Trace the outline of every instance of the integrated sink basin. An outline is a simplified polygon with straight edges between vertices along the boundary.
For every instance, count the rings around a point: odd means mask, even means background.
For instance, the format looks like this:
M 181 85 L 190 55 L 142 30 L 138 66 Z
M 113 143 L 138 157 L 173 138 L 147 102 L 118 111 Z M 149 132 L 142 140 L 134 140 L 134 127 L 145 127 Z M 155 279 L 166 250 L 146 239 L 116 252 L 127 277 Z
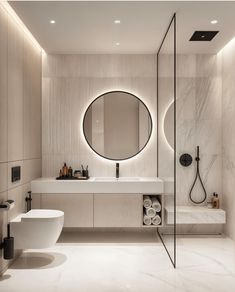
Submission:
M 163 180 L 156 177 L 122 177 L 118 178 L 114 177 L 92 177 L 86 181 L 72 180 L 57 180 L 54 178 L 41 178 L 31 181 L 31 189 L 32 193 L 37 194 L 53 194 L 64 193 L 62 194 L 71 193 L 83 193 L 81 194 L 90 193 L 94 193 L 113 194 L 111 193 L 121 194 L 125 193 L 142 194 L 148 193 L 149 194 L 159 194 L 163 193 L 164 189 L 164 185 Z

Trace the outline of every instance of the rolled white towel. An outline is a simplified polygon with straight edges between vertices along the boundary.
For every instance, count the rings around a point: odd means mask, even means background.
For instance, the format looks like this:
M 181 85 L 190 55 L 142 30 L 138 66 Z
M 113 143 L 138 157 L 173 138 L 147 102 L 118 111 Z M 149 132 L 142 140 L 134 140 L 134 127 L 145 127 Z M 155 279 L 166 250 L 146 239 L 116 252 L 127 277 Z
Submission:
M 155 212 L 160 212 L 161 210 L 161 205 L 159 201 L 156 197 L 152 197 L 152 208 L 153 208 L 157 211 Z
M 161 223 L 161 217 L 158 215 L 154 216 L 151 220 L 153 225 L 160 225 Z
M 151 208 L 146 208 L 145 211 L 145 213 L 148 217 L 153 218 L 155 215 L 156 217 L 156 210 L 154 208 L 150 207 Z
M 152 205 L 152 201 L 150 197 L 151 196 L 145 195 L 143 198 L 143 206 L 146 208 L 150 208 Z
M 144 225 L 151 225 L 151 218 L 146 215 L 144 215 L 143 220 Z

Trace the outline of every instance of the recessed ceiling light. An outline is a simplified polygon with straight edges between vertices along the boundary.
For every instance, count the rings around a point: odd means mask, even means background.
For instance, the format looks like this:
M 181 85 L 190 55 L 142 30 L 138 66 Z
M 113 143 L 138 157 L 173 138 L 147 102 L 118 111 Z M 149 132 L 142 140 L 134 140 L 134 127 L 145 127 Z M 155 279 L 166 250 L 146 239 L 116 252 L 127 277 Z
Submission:
M 50 20 L 51 25 L 52 24 L 55 24 L 55 20 Z
M 118 42 L 117 41 L 116 46 L 119 46 L 121 44 Z
M 120 24 L 122 22 L 118 19 L 116 20 L 114 20 L 115 25 L 116 24 Z
M 211 24 L 217 24 L 219 22 L 217 20 L 213 20 L 212 19 Z

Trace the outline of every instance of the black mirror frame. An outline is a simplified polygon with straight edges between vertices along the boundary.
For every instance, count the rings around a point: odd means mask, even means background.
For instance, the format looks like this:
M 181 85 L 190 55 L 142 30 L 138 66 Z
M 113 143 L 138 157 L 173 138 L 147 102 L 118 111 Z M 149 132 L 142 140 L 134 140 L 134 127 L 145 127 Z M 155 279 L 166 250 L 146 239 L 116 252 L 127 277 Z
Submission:
M 113 161 L 122 161 L 130 159 L 134 157 L 144 150 L 150 139 L 152 135 L 153 128 L 153 124 L 152 117 L 148 108 L 146 105 L 140 98 L 133 94 L 129 92 L 120 90 L 114 90 L 112 91 L 106 92 L 100 95 L 91 102 L 88 106 L 83 117 L 83 134 L 86 141 L 89 146 L 92 150 L 94 152 L 99 156 L 105 159 Z M 85 128 L 84 121 L 87 113 L 90 107 L 95 101 L 104 96 L 111 93 L 117 93 L 115 92 L 125 93 L 130 95 L 134 97 L 140 102 L 143 104 L 147 111 L 149 115 L 150 119 L 151 128 L 149 136 L 146 142 L 142 148 L 137 152 L 133 155 L 126 158 L 117 159 L 113 159 L 100 154 L 91 146 L 86 137 L 85 132 Z

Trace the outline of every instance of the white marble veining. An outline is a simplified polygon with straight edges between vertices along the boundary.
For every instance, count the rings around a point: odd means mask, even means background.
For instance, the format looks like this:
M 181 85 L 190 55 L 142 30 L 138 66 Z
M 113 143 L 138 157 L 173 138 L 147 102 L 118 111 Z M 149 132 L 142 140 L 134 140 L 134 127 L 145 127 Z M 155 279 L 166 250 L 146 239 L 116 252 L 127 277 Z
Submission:
M 177 92 L 176 111 L 177 121 L 176 125 L 177 143 L 177 201 L 178 205 L 189 205 L 188 194 L 194 178 L 195 170 L 195 163 L 186 168 L 181 166 L 178 161 L 181 154 L 188 153 L 194 158 L 196 154 L 196 146 L 199 145 L 201 158 L 200 168 L 203 181 L 209 194 L 215 191 L 221 194 L 221 95 L 221 87 L 220 64 L 217 55 L 177 55 Z M 173 153 L 164 138 L 163 127 L 164 116 L 169 105 L 172 101 L 172 72 L 165 73 L 160 71 L 159 79 L 160 85 L 159 116 L 160 125 L 159 134 L 159 176 L 170 176 L 173 172 Z M 171 56 L 166 55 L 161 57 L 163 65 L 168 63 Z M 195 195 L 200 197 L 200 186 L 196 185 L 195 191 Z M 163 71 L 163 66 L 159 68 Z
M 82 232 L 81 234 L 63 235 L 60 242 L 53 248 L 42 250 L 27 250 L 21 256 L 0 279 L 0 291 L 9 292 L 41 291 L 48 292 L 89 292 L 93 291 L 110 292 L 119 292 L 123 291 L 136 292 L 150 291 L 167 292 L 231 292 L 235 286 L 235 251 L 234 242 L 227 238 L 210 237 L 206 238 L 192 237 L 178 238 L 178 268 L 174 270 L 161 243 L 156 239 L 155 235 L 135 233 L 124 234 L 105 233 L 97 235 Z
M 200 170 L 201 176 L 206 188 L 208 195 L 214 192 L 221 194 L 222 186 L 221 155 L 222 150 L 221 135 L 221 114 L 222 116 L 221 105 L 222 99 L 220 67 L 221 63 L 216 55 L 180 55 L 178 59 L 177 80 L 177 147 L 178 158 L 182 153 L 190 153 L 194 159 L 196 155 L 196 146 L 200 145 Z M 177 205 L 190 205 L 188 194 L 194 178 L 196 169 L 195 160 L 192 165 L 186 168 L 177 163 Z M 194 198 L 200 199 L 202 192 L 200 184 L 196 184 L 193 193 Z M 192 69 L 189 73 L 187 69 L 189 67 Z
M 234 98 L 235 90 L 235 85 L 234 81 L 235 73 L 234 69 L 235 63 L 235 56 L 234 52 L 235 46 L 235 39 L 231 40 L 226 47 L 221 51 L 220 56 L 222 60 L 222 76 L 223 84 L 222 121 L 222 138 L 223 162 L 222 166 L 223 190 L 223 198 L 224 206 L 227 212 L 227 223 L 225 227 L 225 231 L 227 235 L 231 237 L 235 240 L 235 211 L 234 213 L 235 207 L 234 193 L 235 187 L 235 139 L 234 131 L 235 117 L 235 102 Z
M 177 206 L 176 209 L 176 220 L 177 224 L 225 224 L 226 222 L 226 213 L 224 210 L 220 209 L 210 209 L 204 206 Z M 173 207 L 166 206 L 165 208 L 166 220 L 167 224 L 174 224 L 174 211 Z
M 130 178 L 126 177 L 118 179 L 109 177 L 105 178 L 100 177 L 100 178 L 92 177 L 87 180 L 57 180 L 54 178 L 41 178 L 31 181 L 31 189 L 32 193 L 36 194 L 47 193 L 45 194 L 74 193 L 113 193 L 143 193 L 156 193 L 160 194 L 163 193 L 164 185 L 163 181 L 161 179 L 154 177 L 138 177 Z
M 222 95 L 221 62 L 217 55 L 208 54 L 204 55 L 189 55 L 179 54 L 177 57 L 177 90 L 176 113 L 177 122 L 176 125 L 176 144 L 177 152 L 176 177 L 177 205 L 184 206 L 190 206 L 189 192 L 195 177 L 196 169 L 195 159 L 190 167 L 184 167 L 180 165 L 179 160 L 180 155 L 184 153 L 189 153 L 194 159 L 196 156 L 196 146 L 200 145 L 200 171 L 203 182 L 207 191 L 208 197 L 214 192 L 220 193 L 221 204 L 223 203 L 222 186 L 222 159 L 221 120 L 222 110 L 221 111 Z M 159 120 L 162 124 L 166 110 L 172 99 L 172 71 L 165 72 L 163 67 L 169 67 L 169 59 L 173 56 L 161 55 L 162 63 L 160 75 L 160 82 Z M 173 152 L 164 138 L 163 127 L 160 123 L 159 136 L 159 177 L 173 175 Z M 194 199 L 201 199 L 203 195 L 203 190 L 197 180 L 192 195 Z M 202 231 L 202 226 L 197 225 L 198 232 Z M 203 226 L 203 231 L 205 232 L 205 226 Z M 189 230 L 187 225 L 185 230 Z M 211 230 L 209 226 L 208 232 Z M 195 232 L 195 227 L 192 226 Z

